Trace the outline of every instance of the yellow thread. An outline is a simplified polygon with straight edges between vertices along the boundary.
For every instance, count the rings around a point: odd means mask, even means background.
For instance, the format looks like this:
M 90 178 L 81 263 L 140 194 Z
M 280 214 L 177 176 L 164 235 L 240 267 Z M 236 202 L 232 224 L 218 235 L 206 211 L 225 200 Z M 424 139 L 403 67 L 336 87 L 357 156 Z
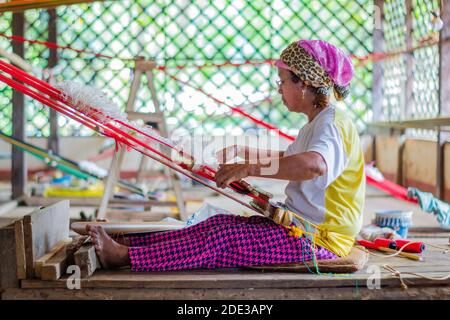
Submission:
M 299 238 L 303 236 L 310 236 L 312 258 L 312 261 L 318 275 L 333 277 L 335 277 L 338 275 L 327 273 L 321 273 L 318 266 L 318 262 L 317 258 L 316 253 L 317 248 L 316 239 L 318 235 L 315 233 L 306 231 L 296 226 L 286 226 L 289 230 L 288 235 L 294 237 Z M 295 213 L 289 210 L 285 210 L 283 215 L 289 213 L 296 217 L 301 222 L 305 229 L 309 229 L 312 225 L 319 233 L 319 236 L 324 239 L 326 239 L 330 236 L 328 230 L 315 224 Z M 339 276 L 345 277 L 345 275 L 341 275 Z M 312 271 L 307 267 L 310 272 Z
M 302 230 L 299 228 L 294 226 L 290 226 L 292 227 L 288 227 L 290 228 L 289 235 L 290 236 L 296 237 L 300 238 L 303 234 L 303 230 Z
M 304 222 L 318 230 L 321 238 L 324 239 L 328 239 L 329 236 L 328 231 L 328 230 L 321 227 L 311 222 L 292 211 L 287 211 L 294 216 L 302 222 Z M 313 233 L 309 233 L 313 238 L 314 241 L 314 237 L 315 238 Z M 306 232 L 304 232 L 300 234 L 300 236 L 304 233 Z M 290 228 L 292 228 L 291 226 Z
M 328 239 L 328 230 L 324 229 L 319 229 L 320 237 L 323 239 Z
M 312 237 L 314 237 L 314 233 L 309 232 L 305 231 L 298 227 L 294 226 L 288 226 L 289 230 L 290 230 L 288 234 L 290 236 L 297 237 L 301 237 L 304 235 L 308 235 Z M 311 240 L 314 242 L 314 239 Z

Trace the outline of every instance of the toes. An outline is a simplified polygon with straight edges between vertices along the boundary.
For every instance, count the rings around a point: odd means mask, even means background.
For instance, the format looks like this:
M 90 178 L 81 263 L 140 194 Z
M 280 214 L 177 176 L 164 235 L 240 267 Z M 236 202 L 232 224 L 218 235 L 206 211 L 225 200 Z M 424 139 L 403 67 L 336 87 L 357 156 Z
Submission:
M 109 237 L 109 236 L 106 232 L 102 226 L 97 227 L 99 228 L 99 232 L 101 235 L 105 237 Z
M 93 225 L 87 225 L 86 228 L 87 231 L 90 236 L 95 236 L 93 235 L 97 236 L 100 235 L 99 226 Z
M 94 244 L 95 245 L 100 245 L 100 242 L 98 238 L 97 237 L 94 237 L 93 236 L 92 241 Z

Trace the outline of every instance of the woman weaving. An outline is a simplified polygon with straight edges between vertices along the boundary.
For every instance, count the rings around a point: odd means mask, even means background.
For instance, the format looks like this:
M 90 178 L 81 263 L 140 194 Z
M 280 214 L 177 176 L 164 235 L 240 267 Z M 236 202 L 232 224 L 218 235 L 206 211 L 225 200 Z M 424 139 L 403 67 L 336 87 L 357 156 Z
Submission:
M 353 75 L 353 68 L 349 57 L 340 49 L 324 41 L 316 40 L 300 40 L 289 45 L 275 63 L 279 76 L 278 91 L 282 96 L 283 102 L 290 112 L 304 113 L 309 121 L 300 131 L 295 141 L 284 151 L 270 152 L 271 161 L 278 161 L 278 170 L 269 175 L 263 169 L 271 164 L 250 163 L 222 165 L 216 175 L 217 186 L 224 188 L 235 181 L 248 177 L 262 177 L 289 181 L 285 191 L 286 196 L 285 205 L 292 211 L 320 228 L 316 230 L 312 239 L 305 236 L 293 236 L 286 227 L 264 217 L 258 216 L 245 217 L 230 215 L 215 215 L 197 224 L 180 230 L 129 236 L 117 242 L 110 238 L 100 226 L 87 225 L 87 230 L 92 239 L 103 267 L 110 268 L 131 265 L 131 271 L 155 271 L 211 268 L 240 267 L 301 262 L 313 259 L 330 259 L 347 256 L 361 227 L 365 188 L 364 163 L 358 133 L 348 115 L 329 103 L 332 90 L 337 100 L 342 100 L 349 94 L 349 85 Z M 259 152 L 255 149 L 233 146 L 224 150 L 226 155 L 230 149 L 235 152 L 231 155 L 247 158 Z M 323 230 L 331 231 L 333 237 L 328 236 Z M 293 219 L 292 223 L 300 226 L 300 221 Z

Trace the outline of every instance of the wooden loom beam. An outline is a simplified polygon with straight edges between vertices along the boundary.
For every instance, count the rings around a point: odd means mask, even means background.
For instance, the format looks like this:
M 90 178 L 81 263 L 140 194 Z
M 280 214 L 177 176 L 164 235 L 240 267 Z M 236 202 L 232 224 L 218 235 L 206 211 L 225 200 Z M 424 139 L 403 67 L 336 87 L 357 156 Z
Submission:
M 63 5 L 68 5 L 103 1 L 104 0 L 10 0 L 0 4 L 0 13 L 5 12 L 22 12 L 26 10 L 32 9 L 47 8 L 54 8 Z

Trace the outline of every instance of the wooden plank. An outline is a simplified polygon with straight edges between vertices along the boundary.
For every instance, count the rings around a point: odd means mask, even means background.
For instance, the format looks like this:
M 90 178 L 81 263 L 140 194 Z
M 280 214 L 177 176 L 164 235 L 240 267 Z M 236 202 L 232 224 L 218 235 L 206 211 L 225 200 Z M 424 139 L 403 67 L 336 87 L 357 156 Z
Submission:
M 102 226 L 106 233 L 111 234 L 122 234 L 137 233 L 154 232 L 169 231 L 178 230 L 184 228 L 185 224 L 183 222 L 175 221 L 164 221 L 144 222 L 140 221 L 136 222 L 121 222 L 85 221 L 81 221 L 77 222 L 71 222 L 71 229 L 76 232 L 82 235 L 87 235 L 86 226 L 89 225 L 98 226 Z
M 422 190 L 435 193 L 436 195 L 436 166 L 437 160 L 436 147 L 436 142 L 434 141 L 415 139 L 407 139 L 404 144 L 403 159 L 403 175 L 406 186 L 417 187 Z
M 35 276 L 41 278 L 41 275 L 43 267 L 50 259 L 63 249 L 65 252 L 66 245 L 72 241 L 70 238 L 69 239 L 65 239 L 61 240 L 54 246 L 44 255 L 40 258 L 35 261 Z
M 68 258 L 66 250 L 66 244 L 64 244 L 60 250 L 54 254 L 54 256 L 44 263 L 42 267 L 41 278 L 43 280 L 58 280 L 65 272 Z
M 23 220 L 24 245 L 25 243 L 25 261 L 26 277 L 29 278 L 33 278 L 34 276 L 34 270 L 33 272 L 34 266 L 33 244 L 32 228 L 31 223 L 29 218 L 27 219 L 26 220 L 24 216 Z
M 440 199 L 444 199 L 445 190 L 444 187 L 444 176 L 443 178 L 444 170 L 444 144 L 443 135 L 444 133 L 439 129 L 435 132 L 437 132 L 436 147 L 436 162 L 435 166 L 436 184 L 436 196 Z
M 67 264 L 67 265 L 71 265 L 75 264 L 74 256 L 75 252 L 79 250 L 84 243 L 91 237 L 87 236 L 75 236 L 72 241 L 71 243 L 66 246 Z
M 159 122 L 161 121 L 161 117 L 158 115 L 149 114 L 140 112 L 132 111 L 127 111 L 127 113 L 128 119 L 133 120 L 142 120 L 146 122 L 155 122 L 153 123 Z
M 1 205 L 0 206 L 0 216 L 1 216 L 11 211 L 17 207 L 19 202 L 21 201 L 20 199 L 16 199 L 5 203 Z
M 95 1 L 104 1 L 102 0 L 36 0 L 32 1 L 28 0 L 16 0 L 14 1 L 9 1 L 0 3 L 0 12 L 20 12 L 31 9 L 42 8 L 52 8 L 57 7 L 63 5 L 69 5 L 81 3 L 87 3 Z
M 141 300 L 145 299 L 154 300 L 172 299 L 179 300 L 217 299 L 224 300 L 277 300 L 281 299 L 297 300 L 301 299 L 308 300 L 346 299 L 351 300 L 378 300 L 383 299 L 390 300 L 405 299 L 450 300 L 450 288 L 441 286 L 419 287 L 410 286 L 406 291 L 398 285 L 387 289 L 373 290 L 368 289 L 365 283 L 359 284 L 355 282 L 353 287 L 337 288 L 295 288 L 291 289 L 281 288 L 240 288 L 236 289 L 222 288 L 200 288 L 175 289 L 161 288 L 157 290 L 149 289 L 139 289 L 131 288 L 127 289 L 101 288 L 92 289 L 82 287 L 82 290 L 70 290 L 66 288 L 54 289 L 9 289 L 3 294 L 3 299 L 40 300 L 46 299 L 53 300 L 115 300 Z
M 155 61 L 143 60 L 136 60 L 136 64 L 135 68 L 140 71 L 145 72 L 151 71 L 156 67 L 156 63 Z
M 18 280 L 19 279 L 26 279 L 26 260 L 25 249 L 24 234 L 23 223 L 22 219 L 15 221 L 15 233 L 16 253 L 17 275 Z
M 87 245 L 83 245 L 77 252 L 76 251 L 74 256 L 75 264 L 80 267 L 81 275 L 82 278 L 90 277 L 94 273 L 96 269 L 100 269 L 101 267 L 100 263 L 96 254 L 94 246 L 91 244 Z
M 387 179 L 397 183 L 399 183 L 401 179 L 401 172 L 400 168 L 401 162 L 401 151 L 402 145 L 400 136 L 377 136 L 375 144 L 376 152 L 375 150 L 376 164 L 377 168 L 380 170 Z
M 448 142 L 444 144 L 443 155 L 443 161 L 444 165 L 443 172 L 444 177 L 443 179 L 444 199 L 445 201 L 450 203 L 450 142 Z
M 69 211 L 69 201 L 65 200 L 45 208 L 38 209 L 23 218 L 24 227 L 24 231 L 26 259 L 26 264 L 27 278 L 31 278 L 35 275 L 34 273 L 35 261 L 43 256 L 53 248 L 60 240 L 67 239 L 69 235 L 70 212 Z
M 365 163 L 369 163 L 375 160 L 374 157 L 374 137 L 369 135 L 362 135 L 360 138 L 361 143 L 363 151 L 364 161 Z
M 167 289 L 171 288 L 188 289 L 221 288 L 221 289 L 240 288 L 319 288 L 354 287 L 357 282 L 364 285 L 371 274 L 365 270 L 359 273 L 340 275 L 325 275 L 272 272 L 266 272 L 229 269 L 208 271 L 203 270 L 180 272 L 133 273 L 129 270 L 98 270 L 88 279 L 81 279 L 81 285 L 82 289 L 93 288 L 108 288 L 123 289 L 127 288 L 144 289 Z M 28 280 L 22 280 L 22 288 L 66 288 L 66 276 L 56 281 Z M 405 274 L 404 279 L 412 281 L 417 286 L 450 285 L 450 279 L 438 282 Z M 393 277 L 389 272 L 381 270 L 380 278 L 382 287 L 399 287 L 399 280 Z M 445 272 L 428 272 L 428 276 L 443 276 Z
M 438 127 L 446 127 L 450 126 L 450 117 L 446 116 L 441 116 L 439 117 L 420 119 L 405 120 L 399 121 L 374 122 L 367 124 L 371 127 L 374 127 L 396 129 L 418 128 L 434 130 Z
M 179 218 L 178 213 L 170 212 L 166 212 L 144 211 L 139 211 L 117 210 L 107 210 L 107 216 L 111 219 L 123 221 L 129 221 L 133 220 L 138 221 L 158 221 L 168 217 L 175 218 L 175 219 Z
M 17 277 L 16 264 L 16 256 L 15 235 L 15 231 L 14 224 L 0 228 L 0 251 L 1 255 L 0 264 L 0 292 L 7 288 L 19 287 L 19 281 Z

